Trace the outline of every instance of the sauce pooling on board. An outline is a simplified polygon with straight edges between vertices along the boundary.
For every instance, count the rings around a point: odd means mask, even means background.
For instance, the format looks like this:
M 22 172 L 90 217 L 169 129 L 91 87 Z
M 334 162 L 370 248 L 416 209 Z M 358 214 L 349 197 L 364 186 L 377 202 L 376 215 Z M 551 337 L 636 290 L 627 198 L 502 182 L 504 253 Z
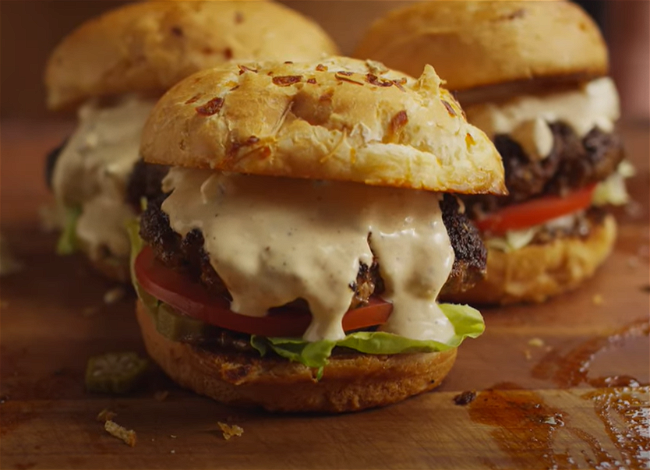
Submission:
M 171 170 L 163 183 L 164 190 L 171 193 L 162 206 L 174 231 L 184 236 L 193 229 L 201 229 L 205 240 L 205 249 L 215 270 L 223 280 L 233 298 L 230 309 L 243 315 L 265 316 L 269 308 L 283 305 L 300 298 L 308 301 L 313 321 L 303 337 L 306 341 L 335 340 L 345 338 L 341 322 L 350 304 L 353 294 L 350 285 L 354 284 L 361 262 L 370 267 L 376 255 L 385 285 L 384 299 L 393 302 L 393 313 L 383 330 L 413 339 L 447 341 L 454 333 L 454 328 L 434 301 L 449 275 L 454 261 L 454 252 L 441 216 L 440 195 L 431 192 L 406 189 L 367 186 L 363 184 L 242 175 L 201 170 L 175 168 Z

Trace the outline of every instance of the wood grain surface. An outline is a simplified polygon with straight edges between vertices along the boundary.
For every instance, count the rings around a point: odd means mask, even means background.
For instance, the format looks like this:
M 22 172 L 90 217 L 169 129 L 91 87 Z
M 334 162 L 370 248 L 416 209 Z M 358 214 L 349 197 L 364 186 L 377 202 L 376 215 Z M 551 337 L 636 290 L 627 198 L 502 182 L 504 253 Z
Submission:
M 51 199 L 43 179 L 42 156 L 67 135 L 71 123 L 2 122 L 1 132 L 0 201 L 1 232 L 26 269 L 0 280 L 0 467 L 8 469 L 55 468 L 242 468 L 294 469 L 303 468 L 439 468 L 443 469 L 570 468 L 649 468 L 650 435 L 648 312 L 650 308 L 648 246 L 648 124 L 623 126 L 629 154 L 639 173 L 630 183 L 636 204 L 626 211 L 619 211 L 620 233 L 614 254 L 584 288 L 542 305 L 483 310 L 488 330 L 481 338 L 464 342 L 454 369 L 438 390 L 383 409 L 339 416 L 281 415 L 225 407 L 178 388 L 153 367 L 142 389 L 123 398 L 84 392 L 83 378 L 87 357 L 105 352 L 131 350 L 144 353 L 133 311 L 134 296 L 130 293 L 109 306 L 103 299 L 106 292 L 116 286 L 92 273 L 80 256 L 60 258 L 53 254 L 55 235 L 43 232 L 38 215 L 39 208 Z M 105 407 L 117 413 L 114 421 L 137 432 L 138 444 L 132 448 L 107 434 L 95 416 Z M 235 423 L 244 429 L 243 435 L 225 441 L 217 422 Z M 468 405 L 456 405 L 454 398 L 466 391 L 476 391 L 476 398 Z M 153 396 L 160 391 L 170 392 L 162 402 Z

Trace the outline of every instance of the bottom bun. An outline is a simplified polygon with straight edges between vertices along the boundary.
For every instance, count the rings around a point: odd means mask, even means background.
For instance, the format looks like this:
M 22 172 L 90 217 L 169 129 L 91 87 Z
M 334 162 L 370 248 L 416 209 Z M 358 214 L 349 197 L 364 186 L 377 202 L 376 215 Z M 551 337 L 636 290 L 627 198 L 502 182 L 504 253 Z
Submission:
M 316 381 L 314 371 L 306 366 L 275 356 L 259 357 L 243 353 L 210 351 L 184 343 L 170 341 L 156 331 L 152 318 L 142 303 L 137 301 L 137 316 L 148 353 L 171 378 L 181 386 L 229 405 L 261 407 L 270 411 L 293 412 L 347 412 L 388 405 L 437 387 L 453 366 L 456 358 L 456 349 L 437 353 L 420 353 L 389 355 L 350 354 L 333 356 L 325 367 L 320 381 Z
M 575 289 L 584 281 L 591 277 L 612 251 L 616 237 L 616 223 L 612 215 L 607 215 L 599 225 L 594 226 L 587 237 L 573 237 L 559 238 L 549 243 L 530 245 L 508 253 L 493 249 L 488 249 L 487 277 L 470 290 L 445 298 L 449 301 L 474 304 L 508 304 L 520 302 L 542 302 L 553 296 Z

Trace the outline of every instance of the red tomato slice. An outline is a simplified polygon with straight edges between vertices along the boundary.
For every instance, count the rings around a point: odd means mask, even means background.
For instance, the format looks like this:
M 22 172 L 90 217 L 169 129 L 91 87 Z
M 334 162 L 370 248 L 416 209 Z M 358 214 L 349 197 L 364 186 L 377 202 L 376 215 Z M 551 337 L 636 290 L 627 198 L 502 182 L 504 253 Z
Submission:
M 483 218 L 474 222 L 478 229 L 483 232 L 500 235 L 510 230 L 520 230 L 544 223 L 555 218 L 573 213 L 591 206 L 595 184 L 573 192 L 565 197 L 555 196 L 544 197 L 506 207 Z
M 145 247 L 135 260 L 135 274 L 138 282 L 147 293 L 166 303 L 185 315 L 219 327 L 244 333 L 271 337 L 276 336 L 298 337 L 303 335 L 311 321 L 311 315 L 304 311 L 289 308 L 275 309 L 265 317 L 251 317 L 232 312 L 229 308 L 229 302 L 226 298 L 213 295 L 200 285 L 191 281 L 181 274 L 168 268 L 158 261 L 150 247 Z M 386 323 L 392 311 L 392 304 L 377 298 L 372 298 L 367 306 L 348 311 L 343 318 L 342 326 L 345 331 L 355 330 Z

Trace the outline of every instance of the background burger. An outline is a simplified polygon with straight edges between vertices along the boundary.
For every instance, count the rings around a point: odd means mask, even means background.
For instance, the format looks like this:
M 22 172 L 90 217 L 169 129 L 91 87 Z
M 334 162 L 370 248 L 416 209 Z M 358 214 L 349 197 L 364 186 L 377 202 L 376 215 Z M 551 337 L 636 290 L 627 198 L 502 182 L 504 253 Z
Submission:
M 619 116 L 619 101 L 614 83 L 608 76 L 608 57 L 605 43 L 596 25 L 577 5 L 566 2 L 426 2 L 395 11 L 375 23 L 367 33 L 356 51 L 356 56 L 380 60 L 397 69 L 412 73 L 433 62 L 450 89 L 456 91 L 469 121 L 483 130 L 492 138 L 504 161 L 508 197 L 472 196 L 463 198 L 468 215 L 475 221 L 489 249 L 487 278 L 473 289 L 451 298 L 480 303 L 507 303 L 521 301 L 542 301 L 550 296 L 575 288 L 592 275 L 612 250 L 616 229 L 615 219 L 598 206 L 609 203 L 622 204 L 628 201 L 623 178 L 630 175 L 630 166 L 623 161 L 623 149 L 613 126 Z
M 56 198 L 62 233 L 58 248 L 60 253 L 69 253 L 79 248 L 85 252 L 96 267 L 110 277 L 127 281 L 129 245 L 124 223 L 139 210 L 141 198 L 159 192 L 160 181 L 166 170 L 160 167 L 154 170 L 137 163 L 141 129 L 156 100 L 171 86 L 196 71 L 232 60 L 273 59 L 307 60 L 336 53 L 336 47 L 319 26 L 294 11 L 273 2 L 251 2 L 149 2 L 127 6 L 114 10 L 84 24 L 63 40 L 51 55 L 45 77 L 48 94 L 48 104 L 51 109 L 78 108 L 79 126 L 65 143 L 48 157 L 48 178 Z M 291 40 L 286 31 L 301 37 L 300 41 Z
M 376 64 L 342 57 L 300 64 L 269 62 L 230 65 L 197 73 L 171 89 L 155 107 L 144 129 L 141 151 L 146 162 L 173 167 L 163 181 L 164 197 L 150 204 L 134 230 L 134 281 L 140 297 L 136 311 L 148 353 L 177 383 L 225 403 L 261 406 L 269 410 L 342 412 L 389 404 L 438 386 L 453 365 L 457 347 L 465 337 L 475 337 L 484 330 L 481 315 L 469 306 L 436 304 L 439 291 L 462 291 L 484 275 L 486 250 L 452 194 L 503 193 L 503 169 L 498 154 L 485 134 L 465 121 L 460 108 L 429 65 L 418 80 Z

